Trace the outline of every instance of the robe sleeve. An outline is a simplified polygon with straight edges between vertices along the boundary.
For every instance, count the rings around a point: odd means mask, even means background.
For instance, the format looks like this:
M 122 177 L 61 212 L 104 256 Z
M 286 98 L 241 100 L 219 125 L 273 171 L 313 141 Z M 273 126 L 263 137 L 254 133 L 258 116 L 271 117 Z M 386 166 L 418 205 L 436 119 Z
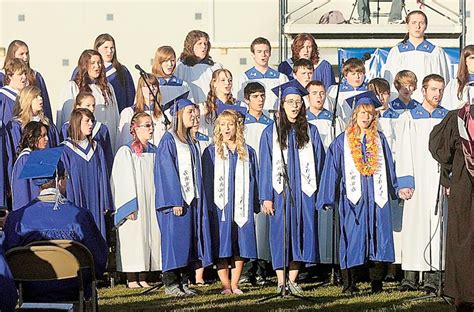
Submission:
M 173 208 L 174 207 L 184 207 L 185 205 L 181 190 L 181 185 L 179 177 L 177 153 L 174 139 L 170 133 L 166 133 L 161 140 L 156 152 L 155 171 L 155 186 L 156 190 L 155 203 L 156 209 L 160 210 Z
M 10 121 L 7 125 L 6 145 L 7 165 L 7 171 L 10 183 L 11 185 L 12 174 L 13 168 L 17 155 L 17 151 L 21 138 L 21 128 L 18 123 L 14 122 L 15 121 Z
M 41 96 L 43 100 L 43 109 L 45 114 L 51 122 L 53 120 L 52 111 L 50 100 L 45 81 L 41 74 L 38 72 L 36 72 L 36 83 L 38 87 L 41 91 Z
M 63 141 L 67 139 L 68 137 L 69 123 L 65 123 L 61 126 L 61 130 L 60 137 L 61 141 Z
M 123 146 L 117 152 L 112 169 L 111 182 L 111 188 L 115 205 L 114 224 L 118 226 L 124 223 L 129 215 L 138 210 L 138 204 L 136 184 L 135 169 L 132 153 L 127 146 Z
M 96 142 L 96 148 L 99 153 L 100 164 L 99 165 L 99 173 L 101 177 L 101 182 L 100 189 L 101 196 L 103 196 L 105 213 L 108 211 L 114 211 L 113 199 L 110 184 L 110 179 L 105 157 L 102 147 Z
M 329 147 L 327 152 L 321 177 L 322 183 L 319 185 L 317 197 L 316 208 L 319 210 L 327 209 L 328 207 L 333 208 L 336 206 L 337 197 L 336 192 L 342 177 L 342 158 L 343 152 L 339 150 L 339 144 L 343 144 L 344 140 L 343 134 L 342 134 L 333 141 Z
M 0 249 L 0 286 L 1 284 L 0 291 L 0 311 L 14 311 L 17 302 L 18 296 L 14 280 L 10 270 L 3 253 L 3 250 Z
M 103 150 L 107 167 L 108 173 L 110 175 L 111 175 L 113 162 L 114 161 L 114 157 L 112 149 L 111 140 L 108 128 L 105 124 L 101 125 L 102 130 L 98 130 L 102 133 L 103 146 Z
M 249 155 L 250 167 L 250 175 L 254 177 L 254 188 L 253 192 L 254 196 L 253 201 L 254 205 L 253 206 L 254 213 L 259 213 L 260 211 L 260 203 L 258 194 L 258 182 L 259 176 L 258 163 L 256 153 L 254 149 L 252 147 L 248 146 Z
M 415 189 L 414 166 L 413 154 L 414 148 L 412 145 L 411 136 L 411 121 L 409 116 L 410 112 L 404 112 L 399 118 L 401 119 L 398 124 L 393 150 L 394 148 L 394 160 L 398 186 L 400 189 L 407 188 Z
M 395 172 L 395 168 L 392 156 L 392 153 L 389 146 L 387 141 L 383 133 L 379 132 L 380 137 L 382 141 L 382 146 L 385 160 L 386 164 L 387 177 L 388 187 L 388 192 L 390 195 L 392 199 L 394 199 L 398 198 L 398 191 L 399 189 L 397 181 L 397 177 Z
M 48 130 L 48 146 L 50 147 L 54 147 L 58 146 L 61 141 L 60 140 L 60 135 L 58 130 L 55 125 L 51 122 L 50 122 Z
M 207 147 L 204 151 L 202 155 L 202 166 L 203 170 L 202 171 L 203 183 L 207 205 L 209 211 L 209 215 L 211 219 L 215 213 L 214 196 L 214 145 Z
M 272 137 L 273 131 L 273 125 L 269 125 L 264 131 L 260 142 L 259 153 L 259 164 L 260 170 L 258 187 L 259 191 L 259 199 L 262 204 L 264 200 L 274 201 L 274 196 L 272 178 L 272 149 L 273 141 Z

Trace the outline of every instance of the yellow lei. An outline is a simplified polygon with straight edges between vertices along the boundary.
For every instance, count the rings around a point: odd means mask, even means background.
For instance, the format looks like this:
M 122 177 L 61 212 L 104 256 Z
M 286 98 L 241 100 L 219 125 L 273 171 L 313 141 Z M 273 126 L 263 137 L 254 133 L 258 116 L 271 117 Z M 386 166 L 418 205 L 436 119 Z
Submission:
M 353 158 L 355 166 L 360 173 L 365 176 L 369 176 L 373 175 L 376 171 L 378 167 L 378 154 L 377 133 L 377 129 L 369 129 L 366 133 L 366 146 L 365 159 L 368 161 L 365 161 L 362 152 L 362 145 L 361 141 L 359 137 L 356 133 L 356 127 L 348 128 L 348 133 L 349 145 L 351 150 L 351 154 Z

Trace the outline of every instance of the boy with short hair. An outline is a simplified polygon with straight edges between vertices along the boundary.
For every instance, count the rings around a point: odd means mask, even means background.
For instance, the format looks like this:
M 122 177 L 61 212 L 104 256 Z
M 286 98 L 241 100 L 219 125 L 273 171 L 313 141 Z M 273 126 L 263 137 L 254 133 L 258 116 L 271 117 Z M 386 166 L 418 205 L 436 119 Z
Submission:
M 13 108 L 14 108 L 16 99 L 19 93 L 24 87 L 28 85 L 27 75 L 28 69 L 27 64 L 20 59 L 15 58 L 7 62 L 4 67 L 5 73 L 4 86 L 0 90 L 0 120 L 5 124 L 12 120 L 13 116 Z
M 311 61 L 307 59 L 299 59 L 294 62 L 293 71 L 293 75 L 296 80 L 305 88 L 307 87 L 308 83 L 312 80 L 312 76 L 314 71 L 314 67 Z
M 412 98 L 413 93 L 417 88 L 417 77 L 412 71 L 408 70 L 402 70 L 396 74 L 394 81 L 394 85 L 398 92 L 398 97 L 390 102 L 390 107 L 398 113 L 402 113 L 407 110 L 410 110 L 414 108 L 418 105 L 420 105 L 420 103 Z

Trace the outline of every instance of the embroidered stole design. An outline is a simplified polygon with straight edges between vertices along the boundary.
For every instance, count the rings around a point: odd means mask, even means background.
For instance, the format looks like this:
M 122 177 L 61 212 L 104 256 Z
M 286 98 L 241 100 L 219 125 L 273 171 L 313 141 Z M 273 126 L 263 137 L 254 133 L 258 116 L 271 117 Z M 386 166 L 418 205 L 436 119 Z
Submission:
M 193 153 L 189 145 L 181 142 L 176 135 L 174 131 L 169 131 L 175 140 L 176 150 L 177 150 L 178 168 L 181 187 L 181 192 L 184 199 L 189 206 L 194 198 L 199 198 L 199 194 L 195 185 L 194 176 L 194 171 L 191 153 Z
M 471 108 L 469 103 L 468 103 L 459 109 L 457 121 L 459 133 L 461 138 L 462 143 L 462 147 L 466 168 L 472 177 L 474 177 L 474 142 L 468 133 L 467 129 L 469 125 L 469 120 L 471 119 L 470 114 L 470 110 Z

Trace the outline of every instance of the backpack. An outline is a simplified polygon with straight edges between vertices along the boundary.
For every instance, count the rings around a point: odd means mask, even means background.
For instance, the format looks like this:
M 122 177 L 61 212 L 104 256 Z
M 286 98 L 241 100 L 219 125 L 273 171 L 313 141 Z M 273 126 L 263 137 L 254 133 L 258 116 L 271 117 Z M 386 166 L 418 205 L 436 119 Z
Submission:
M 341 24 L 346 23 L 346 21 L 341 11 L 335 10 L 331 11 L 330 11 L 322 15 L 319 21 L 319 24 Z

